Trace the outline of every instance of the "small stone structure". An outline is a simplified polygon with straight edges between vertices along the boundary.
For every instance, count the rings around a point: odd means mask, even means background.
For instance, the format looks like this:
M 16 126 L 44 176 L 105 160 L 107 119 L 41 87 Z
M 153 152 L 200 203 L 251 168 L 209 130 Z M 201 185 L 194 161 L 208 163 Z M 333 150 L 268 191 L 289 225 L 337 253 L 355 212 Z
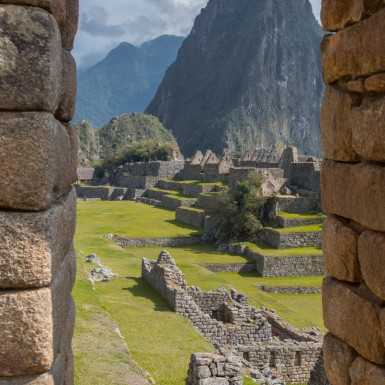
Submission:
M 75 305 L 71 295 L 76 273 L 76 261 L 73 243 L 76 221 L 76 192 L 71 186 L 76 176 L 78 146 L 76 128 L 69 123 L 73 118 L 76 101 L 76 65 L 71 53 L 78 23 L 78 0 L 47 1 L 43 0 L 4 0 L 0 6 L 1 56 L 0 99 L 0 173 L 2 184 L 0 191 L 0 233 L 1 237 L 0 268 L 0 385 L 31 384 L 74 385 L 74 368 L 71 344 L 75 320 Z
M 94 168 L 77 168 L 76 182 L 79 183 L 85 182 L 89 181 L 93 179 L 94 172 Z
M 336 33 L 326 35 L 321 45 L 324 82 L 328 85 L 324 98 L 321 115 L 321 129 L 325 159 L 321 171 L 323 202 L 325 211 L 333 215 L 326 220 L 324 227 L 324 260 L 329 277 L 324 280 L 323 297 L 324 323 L 330 332 L 325 339 L 324 353 L 326 372 L 332 384 L 385 384 L 385 274 L 385 207 L 384 202 L 385 180 L 385 150 L 384 133 L 385 111 L 385 3 L 381 0 L 366 1 L 334 0 L 323 0 L 321 16 L 324 30 Z
M 169 303 L 177 314 L 187 317 L 197 330 L 207 339 L 218 347 L 230 348 L 240 357 L 249 363 L 250 367 L 258 371 L 258 365 L 268 366 L 273 374 L 285 381 L 292 383 L 303 383 L 309 380 L 318 360 L 322 349 L 323 333 L 318 329 L 297 329 L 284 321 L 272 310 L 265 308 L 256 308 L 248 305 L 248 297 L 244 294 L 232 290 L 230 295 L 225 289 L 209 292 L 202 292 L 198 287 L 187 286 L 184 274 L 179 269 L 172 258 L 166 251 L 162 251 L 157 261 L 148 260 L 144 258 L 142 264 L 142 277 L 161 294 Z
M 278 287 L 270 286 L 257 286 L 257 290 L 258 289 L 264 292 L 282 294 L 321 294 L 323 290 L 319 287 L 302 287 L 280 286 L 276 286 Z

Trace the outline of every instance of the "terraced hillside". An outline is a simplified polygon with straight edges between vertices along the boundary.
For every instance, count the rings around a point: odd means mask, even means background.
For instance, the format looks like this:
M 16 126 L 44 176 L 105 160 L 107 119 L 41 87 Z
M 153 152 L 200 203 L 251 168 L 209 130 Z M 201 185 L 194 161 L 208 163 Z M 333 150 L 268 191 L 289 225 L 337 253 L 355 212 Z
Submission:
M 200 235 L 203 230 L 175 219 L 176 210 L 146 204 L 127 201 L 109 202 L 78 202 L 78 220 L 75 245 L 79 262 L 78 277 L 74 293 L 78 311 L 78 318 L 75 332 L 74 345 L 77 384 L 122 384 L 131 383 L 126 377 L 140 372 L 132 360 L 147 372 L 139 378 L 152 377 L 158 385 L 180 385 L 186 376 L 190 355 L 199 351 L 215 351 L 214 347 L 195 331 L 184 317 L 175 314 L 165 300 L 141 278 L 141 258 L 156 259 L 162 249 L 166 248 L 186 275 L 188 284 L 198 286 L 203 290 L 214 290 L 223 287 L 229 290 L 233 288 L 248 295 L 250 304 L 257 307 L 264 306 L 275 309 L 280 316 L 297 327 L 323 327 L 320 294 L 280 294 L 264 292 L 256 287 L 321 287 L 322 277 L 262 277 L 256 272 L 213 272 L 201 265 L 220 264 L 233 265 L 249 263 L 255 261 L 250 257 L 217 252 L 215 245 L 210 243 L 175 246 L 162 246 L 123 248 L 105 235 L 116 234 L 133 239 L 158 238 L 180 238 Z M 100 257 L 101 263 L 120 276 L 107 282 L 95 282 L 93 291 L 91 282 L 85 280 L 84 268 L 89 272 L 98 266 L 85 262 L 85 256 L 95 253 Z M 128 351 L 112 327 L 105 332 L 103 318 L 111 325 L 116 324 L 128 347 Z M 200 193 L 211 197 L 214 192 L 201 192 L 189 198 L 199 200 Z M 169 194 L 181 199 L 180 188 Z M 168 186 L 163 185 L 153 194 L 161 194 Z M 105 347 L 112 345 L 115 349 L 105 354 Z M 86 329 L 90 318 L 95 326 Z M 198 182 L 190 182 L 194 186 L 203 186 Z M 277 249 L 277 253 L 285 252 Z

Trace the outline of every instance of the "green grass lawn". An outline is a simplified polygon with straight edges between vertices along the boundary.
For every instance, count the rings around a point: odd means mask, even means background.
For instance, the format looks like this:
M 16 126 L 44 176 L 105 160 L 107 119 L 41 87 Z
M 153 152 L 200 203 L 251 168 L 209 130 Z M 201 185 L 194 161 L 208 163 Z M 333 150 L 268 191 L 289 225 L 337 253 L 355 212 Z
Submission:
M 78 220 L 82 225 L 76 230 L 82 232 L 84 228 L 92 228 L 92 231 L 87 234 L 92 238 L 98 238 L 106 234 L 117 234 L 132 238 L 142 238 L 144 237 L 151 238 L 185 237 L 191 235 L 197 235 L 202 234 L 203 230 L 175 220 L 175 210 L 168 209 L 129 201 L 111 202 L 107 201 L 85 202 L 81 201 L 77 205 Z
M 273 246 L 269 244 L 264 242 L 259 241 L 257 242 L 244 242 L 244 246 L 245 245 L 252 251 L 257 252 L 261 255 L 269 257 L 280 257 L 299 256 L 318 255 L 322 255 L 322 246 L 312 247 L 307 247 L 284 249 L 278 249 Z
M 264 293 L 257 289 L 257 285 L 275 285 L 318 286 L 321 278 L 317 277 L 275 278 L 262 278 L 256 272 L 246 273 L 214 273 L 198 264 L 205 263 L 244 263 L 253 261 L 248 257 L 218 253 L 214 244 L 202 245 L 198 244 L 180 247 L 158 247 L 123 249 L 110 239 L 102 238 L 104 234 L 115 233 L 133 237 L 157 237 L 182 236 L 199 233 L 198 229 L 173 221 L 174 211 L 132 202 L 85 202 L 78 205 L 78 219 L 75 237 L 75 247 L 77 252 L 83 251 L 84 255 L 96 253 L 100 258 L 103 265 L 107 266 L 124 278 L 114 279 L 108 283 L 97 283 L 95 293 L 90 283 L 83 281 L 76 283 L 74 293 L 78 308 L 78 320 L 74 339 L 77 385 L 103 384 L 92 380 L 100 374 L 105 383 L 116 384 L 105 377 L 110 370 L 98 362 L 104 359 L 105 338 L 98 338 L 98 332 L 90 328 L 90 342 L 84 343 L 80 341 L 86 340 L 87 322 L 101 314 L 108 314 L 115 321 L 126 341 L 134 360 L 145 370 L 149 371 L 158 385 L 179 385 L 184 383 L 191 353 L 214 351 L 213 347 L 188 322 L 186 318 L 175 314 L 162 296 L 141 278 L 141 258 L 156 259 L 162 249 L 168 250 L 185 276 L 188 284 L 198 286 L 203 290 L 215 290 L 221 287 L 232 288 L 248 294 L 251 305 L 273 308 L 287 321 L 298 327 L 323 326 L 321 307 L 321 295 L 299 295 Z M 119 355 L 110 359 L 107 354 L 106 364 L 113 365 L 121 359 Z M 93 371 L 89 379 L 82 381 L 89 369 Z M 86 349 L 91 343 L 90 354 Z M 87 366 L 86 360 L 94 361 Z M 93 357 L 99 353 L 99 359 Z M 123 357 L 123 361 L 129 360 Z
M 191 184 L 203 186 L 215 186 L 228 187 L 228 183 L 226 182 L 204 182 L 200 180 L 187 180 L 185 181 L 173 179 L 163 179 L 166 181 L 179 183 L 184 184 Z
M 321 212 L 315 211 L 310 211 L 298 213 L 289 213 L 281 211 L 277 216 L 289 219 L 307 219 L 322 218 L 326 218 L 326 215 Z
M 323 230 L 323 225 L 322 223 L 320 224 L 311 225 L 305 226 L 292 227 L 284 228 L 271 228 L 267 227 L 266 229 L 268 229 L 276 231 L 280 233 L 287 233 L 306 232 L 322 232 Z

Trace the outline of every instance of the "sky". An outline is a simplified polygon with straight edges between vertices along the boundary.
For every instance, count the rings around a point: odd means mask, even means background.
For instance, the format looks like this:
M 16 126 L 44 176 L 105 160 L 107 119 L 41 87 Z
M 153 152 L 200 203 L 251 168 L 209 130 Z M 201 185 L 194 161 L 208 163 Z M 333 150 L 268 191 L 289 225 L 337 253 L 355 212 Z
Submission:
M 80 12 L 79 29 L 76 38 L 73 53 L 79 69 L 86 69 L 103 59 L 109 51 L 117 46 L 122 42 L 126 42 L 137 45 L 165 34 L 181 36 L 187 36 L 190 32 L 195 18 L 206 5 L 208 0 L 107 0 L 80 0 Z M 310 0 L 317 19 L 319 19 L 321 0 Z

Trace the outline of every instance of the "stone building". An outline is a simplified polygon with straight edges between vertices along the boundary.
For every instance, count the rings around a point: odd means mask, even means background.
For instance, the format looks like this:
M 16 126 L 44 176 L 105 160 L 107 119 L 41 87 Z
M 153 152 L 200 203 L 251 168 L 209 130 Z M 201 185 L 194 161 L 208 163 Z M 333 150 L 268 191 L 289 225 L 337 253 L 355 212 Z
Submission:
M 0 192 L 0 232 L 1 236 L 0 265 L 0 384 L 72 385 L 74 381 L 74 369 L 71 343 L 75 320 L 75 306 L 71 294 L 76 272 L 76 260 L 72 242 L 76 223 L 76 193 L 71 185 L 76 176 L 78 146 L 76 129 L 69 123 L 73 117 L 76 100 L 76 65 L 71 53 L 78 23 L 78 0 L 47 1 L 43 0 L 4 0 L 0 6 L 1 61 L 0 94 L 0 174 L 2 185 Z
M 259 383 L 264 378 L 262 374 L 266 369 L 282 380 L 295 384 L 300 384 L 310 380 L 314 371 L 322 370 L 322 357 L 320 358 L 322 349 L 323 333 L 319 328 L 305 329 L 298 329 L 287 323 L 272 310 L 265 308 L 258 308 L 250 306 L 246 295 L 232 290 L 231 294 L 223 288 L 213 292 L 203 292 L 196 286 L 187 286 L 185 276 L 176 265 L 174 261 L 166 251 L 162 251 L 157 261 L 148 260 L 144 258 L 142 264 L 142 277 L 162 295 L 169 303 L 177 314 L 185 316 L 204 337 L 218 347 L 230 349 L 237 356 L 242 358 L 249 370 L 251 377 L 256 378 Z M 194 383 L 186 381 L 187 385 Z
M 79 183 L 81 183 L 89 181 L 93 179 L 94 172 L 94 168 L 77 168 L 76 182 Z
M 385 104 L 385 2 L 378 0 L 369 1 L 331 0 L 322 0 L 322 17 L 323 29 L 334 33 L 325 35 L 321 46 L 324 81 L 327 86 L 322 108 L 322 133 L 324 160 L 321 172 L 323 203 L 325 211 L 331 214 L 324 225 L 324 262 L 329 275 L 323 282 L 323 305 L 325 325 L 331 333 L 326 336 L 324 347 L 326 372 L 331 384 L 385 384 L 385 264 L 384 260 L 385 246 L 385 207 L 384 202 L 385 180 L 385 144 L 384 140 Z

